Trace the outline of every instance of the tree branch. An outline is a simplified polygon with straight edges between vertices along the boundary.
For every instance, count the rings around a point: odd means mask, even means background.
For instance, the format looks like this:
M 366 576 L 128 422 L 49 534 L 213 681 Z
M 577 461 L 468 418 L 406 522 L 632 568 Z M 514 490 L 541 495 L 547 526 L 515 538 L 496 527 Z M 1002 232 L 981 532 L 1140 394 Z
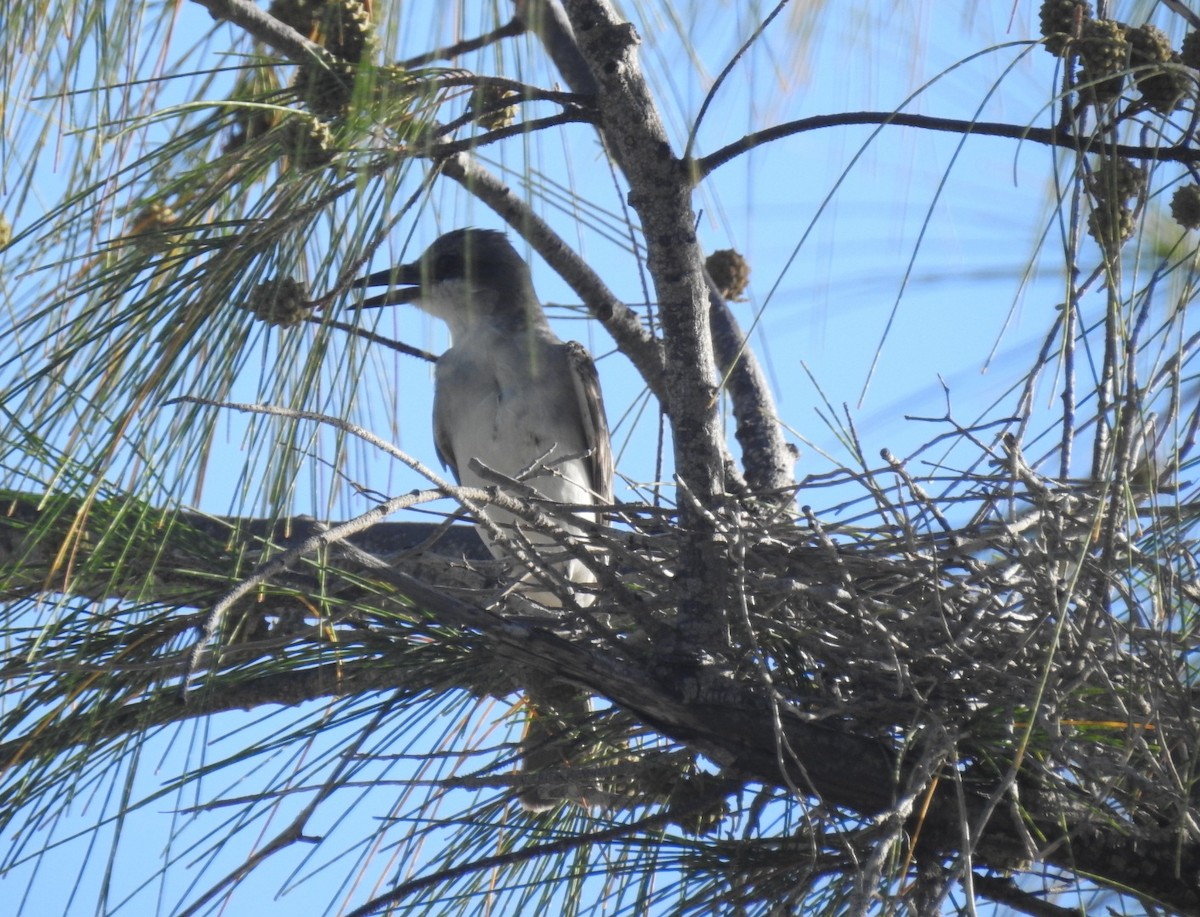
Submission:
M 984 896 L 998 903 L 1003 904 L 1033 917 L 1083 917 L 1083 910 L 1076 908 L 1061 907 L 1043 900 L 1035 894 L 1025 891 L 1011 879 L 985 875 L 976 874 L 971 878 L 976 889 Z
M 784 438 L 770 387 L 758 361 L 727 303 L 715 290 L 711 290 L 710 326 L 716 359 L 730 397 L 736 422 L 735 436 L 741 446 L 747 484 L 752 494 L 762 495 L 771 502 L 790 503 L 793 496 L 795 455 Z
M 515 16 L 510 21 L 490 32 L 472 39 L 467 39 L 446 47 L 433 50 L 404 60 L 399 65 L 405 69 L 414 69 L 425 66 L 437 60 L 453 58 L 480 49 L 509 37 L 515 37 L 524 33 L 526 26 L 519 16 Z
M 936 131 L 1007 138 L 1066 148 L 1081 153 L 1103 151 L 1106 156 L 1186 163 L 1200 163 L 1200 149 L 1184 144 L 1173 146 L 1149 146 L 1112 143 L 1103 136 L 1081 137 L 1061 129 L 943 118 L 899 112 L 847 112 L 815 116 L 788 122 L 747 135 L 713 153 L 692 162 L 690 173 L 697 184 L 722 165 L 758 146 L 792 135 L 829 127 L 860 125 L 892 125 Z
M 712 598 L 724 593 L 728 568 L 722 552 L 714 550 L 712 521 L 707 513 L 725 499 L 725 447 L 716 407 L 715 364 L 709 321 L 709 292 L 697 238 L 689 183 L 681 161 L 675 156 L 637 58 L 638 35 L 631 24 L 622 20 L 607 0 L 567 0 L 566 9 L 576 40 L 597 84 L 597 101 L 605 146 L 623 172 L 630 186 L 629 201 L 641 220 L 647 247 L 647 262 L 654 283 L 666 355 L 667 412 L 672 429 L 676 475 L 680 485 L 680 506 L 685 508 L 680 568 L 683 613 L 675 630 L 676 647 L 667 651 L 688 655 L 721 654 L 729 644 L 728 625 Z
M 21 733 L 0 747 L 0 759 L 15 763 L 157 726 L 221 710 L 395 688 L 417 694 L 437 685 L 503 695 L 530 673 L 551 675 L 601 695 L 660 733 L 718 762 L 726 779 L 800 791 L 867 817 L 891 809 L 912 764 L 898 761 L 889 741 L 855 731 L 865 726 L 885 736 L 915 715 L 908 700 L 881 715 L 847 705 L 821 718 L 775 696 L 753 676 L 727 677 L 721 666 L 675 666 L 627 627 L 624 639 L 614 643 L 563 637 L 556 622 L 532 621 L 453 598 L 443 587 L 454 566 L 425 559 L 426 569 L 408 566 L 396 543 L 396 533 L 415 527 L 427 538 L 434 526 L 377 526 L 354 535 L 350 542 L 389 559 L 387 567 L 360 568 L 352 552 L 331 555 L 312 588 L 322 601 L 324 627 L 343 627 L 337 661 L 285 673 L 261 673 L 249 682 L 237 677 L 240 666 L 279 651 L 278 642 L 230 645 L 200 685 L 180 705 L 176 688 L 150 693 L 141 686 L 180 677 L 183 656 L 130 654 L 121 649 L 139 642 L 127 634 L 117 642 L 83 641 L 84 657 L 40 660 L 16 653 L 5 672 L 21 680 L 52 665 L 86 675 L 88 657 L 102 667 L 142 665 L 127 702 L 107 704 L 101 717 L 92 706 L 64 710 L 62 719 L 37 725 L 37 743 Z M 1096 807 L 1074 784 L 1050 790 L 1032 781 L 1021 792 L 1024 808 L 993 805 L 996 778 L 974 771 L 965 774 L 963 794 L 940 790 L 920 820 L 919 857 L 955 856 L 964 841 L 962 825 L 988 822 L 971 851 L 976 863 L 1010 869 L 1024 857 L 1029 830 L 1044 840 L 1044 861 L 1168 901 L 1185 913 L 1194 910 L 1198 877 L 1192 871 L 1173 872 L 1170 863 L 1200 863 L 1200 846 L 1172 829 L 1131 834 L 1098 818 Z M 119 516 L 100 501 L 89 506 L 94 540 L 78 547 L 76 568 L 112 569 L 91 551 L 112 550 L 145 576 L 137 592 L 143 601 L 182 596 L 174 565 L 181 569 L 190 608 L 209 605 L 240 575 L 227 558 L 259 553 L 280 526 L 253 520 L 222 520 L 143 509 Z M 863 557 L 857 574 L 851 551 L 830 557 L 820 545 L 810 546 L 789 526 L 798 543 L 782 546 L 774 561 L 765 539 L 755 538 L 762 564 L 782 563 L 778 582 L 791 582 L 799 628 L 811 613 L 819 621 L 836 608 L 854 630 L 858 613 L 870 621 L 884 612 L 867 597 L 838 596 L 827 585 L 846 575 L 866 588 L 876 581 L 888 606 L 921 608 L 923 600 L 897 585 L 901 567 Z M 36 496 L 8 493 L 0 527 L 0 563 L 19 567 L 27 582 L 49 583 L 60 532 L 71 533 L 82 501 L 54 501 L 40 510 Z M 976 601 L 975 594 L 1004 605 L 1005 599 L 981 584 L 965 593 L 975 618 L 987 620 L 975 639 L 960 631 L 953 642 L 973 659 L 987 657 L 976 639 L 1001 639 L 998 648 L 1040 642 Z M 463 684 L 447 685 L 445 670 L 403 664 L 411 654 L 410 631 L 428 648 L 443 640 L 474 663 L 458 668 Z M 884 622 L 903 644 L 919 645 L 929 612 L 889 616 Z M 645 589 L 608 589 L 601 606 L 606 614 L 637 616 Z M 339 569 L 349 585 L 369 579 L 392 587 L 343 597 L 320 588 Z M 304 646 L 330 648 L 323 629 L 311 628 L 288 640 L 289 655 L 304 660 Z M 926 584 L 938 594 L 940 627 L 954 625 L 955 586 Z M 962 565 L 948 542 L 930 548 L 956 570 Z M 294 543 L 314 523 L 296 519 L 285 529 Z M 813 666 L 854 675 L 831 654 Z M 916 584 L 939 575 L 916 566 L 907 573 Z M 757 579 L 759 602 L 773 594 L 770 580 Z M 144 568 L 130 552 L 140 545 L 152 559 Z M 62 585 L 77 591 L 90 581 L 81 575 Z M 978 662 L 969 690 L 983 690 Z M 821 636 L 831 653 L 845 638 Z M 22 550 L 33 531 L 41 552 Z M 105 529 L 100 523 L 113 516 L 126 528 Z M 393 596 L 405 597 L 404 615 L 392 608 Z M 808 612 L 798 598 L 811 592 L 814 608 Z M 874 706 L 887 703 L 886 692 L 872 695 Z M 195 627 L 199 618 L 180 616 L 185 627 Z M 95 579 L 112 595 L 112 585 L 101 575 Z
M 647 258 L 657 294 L 668 365 L 668 409 L 675 438 L 675 468 L 704 506 L 712 506 L 723 493 L 723 453 L 716 409 L 715 364 L 708 324 L 709 301 L 701 257 L 694 230 L 695 216 L 682 164 L 672 153 L 668 137 L 637 60 L 636 48 L 640 41 L 632 25 L 621 19 L 607 0 L 568 0 L 566 7 L 577 41 L 598 85 L 597 102 L 607 149 L 615 158 L 630 185 L 629 201 L 640 216 L 647 245 Z
M 438 159 L 462 152 L 474 150 L 478 148 L 510 137 L 527 135 L 548 128 L 570 123 L 592 123 L 593 119 L 589 112 L 579 109 L 571 109 L 557 114 L 519 122 L 481 134 L 454 141 L 443 141 L 432 145 L 422 153 L 434 159 Z
M 747 349 L 736 320 L 724 298 L 710 295 L 708 303 L 709 320 L 716 360 L 722 375 L 728 378 L 727 388 L 738 424 L 736 436 L 743 450 L 743 462 L 749 487 L 756 492 L 779 493 L 795 484 L 792 469 L 794 460 L 782 436 L 770 389 L 753 353 Z M 571 89 L 578 94 L 595 94 L 597 86 L 576 43 L 569 24 L 555 0 L 525 0 L 518 5 Z M 669 404 L 661 389 L 652 385 L 662 404 Z
M 572 33 L 571 26 L 557 0 L 514 0 L 516 17 L 520 19 L 527 30 L 537 35 L 547 53 L 566 82 L 574 92 L 587 95 L 595 95 L 597 85 Z
M 208 10 L 214 19 L 227 21 L 239 27 L 256 39 L 280 52 L 295 63 L 302 63 L 315 60 L 326 62 L 333 60 L 333 56 L 324 48 L 247 0 L 192 0 Z
M 86 744 L 93 754 L 107 741 L 147 732 L 192 719 L 235 710 L 247 710 L 268 705 L 294 706 L 308 701 L 404 689 L 397 682 L 396 673 L 386 667 L 367 665 L 349 665 L 336 661 L 296 671 L 262 674 L 242 682 L 235 688 L 224 687 L 217 692 L 202 684 L 193 688 L 183 698 L 176 687 L 153 692 L 143 701 L 123 705 L 102 718 L 88 715 L 86 725 L 67 719 L 38 731 L 36 744 L 24 735 L 0 744 L 0 768 L 19 767 L 35 754 L 42 757 Z

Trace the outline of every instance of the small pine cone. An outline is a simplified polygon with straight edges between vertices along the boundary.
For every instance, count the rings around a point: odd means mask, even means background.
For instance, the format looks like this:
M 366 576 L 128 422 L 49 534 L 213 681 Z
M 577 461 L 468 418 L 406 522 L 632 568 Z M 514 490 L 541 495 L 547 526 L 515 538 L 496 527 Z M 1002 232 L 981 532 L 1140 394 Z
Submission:
M 1132 210 L 1123 204 L 1106 202 L 1092 210 L 1088 219 L 1088 232 L 1109 255 L 1115 255 L 1126 241 L 1133 236 L 1135 227 Z
M 335 118 L 345 114 L 351 102 L 357 70 L 353 65 L 323 64 L 316 62 L 308 62 L 299 67 L 293 85 L 299 97 L 311 112 L 324 118 Z
M 267 11 L 271 16 L 288 25 L 306 37 L 312 37 L 315 24 L 325 0 L 273 0 Z
M 4 214 L 0 213 L 0 249 L 7 247 L 12 238 L 12 226 Z
M 1168 114 L 1176 109 L 1191 89 L 1192 82 L 1180 67 L 1181 57 L 1173 51 L 1169 37 L 1160 28 L 1147 24 L 1136 28 L 1127 28 L 1126 33 L 1130 43 L 1130 67 L 1140 68 L 1134 75 L 1137 86 L 1147 104 L 1163 114 Z
M 301 323 L 313 313 L 313 308 L 306 298 L 307 291 L 304 285 L 294 279 L 283 277 L 276 277 L 258 284 L 251 291 L 245 308 L 253 313 L 260 320 L 279 327 L 291 327 Z
M 723 297 L 728 300 L 738 300 L 747 287 L 751 271 L 748 263 L 743 256 L 733 249 L 715 251 L 706 259 L 705 266 L 711 279 Z
M 232 128 L 223 148 L 224 152 L 231 153 L 243 148 L 252 141 L 266 134 L 280 122 L 282 113 L 276 108 L 257 108 L 250 109 L 239 109 L 237 124 Z
M 299 116 L 288 121 L 281 136 L 285 154 L 299 168 L 303 170 L 318 168 L 331 164 L 334 157 L 334 138 L 328 123 L 308 116 Z
M 362 0 L 330 0 L 323 9 L 319 26 L 321 42 L 332 52 L 343 59 L 352 63 L 359 63 L 374 45 L 374 31 L 369 10 Z
M 1130 44 L 1129 61 L 1130 67 L 1140 67 L 1166 63 L 1170 61 L 1173 51 L 1169 37 L 1164 31 L 1151 24 L 1135 27 L 1126 27 L 1126 37 Z
M 1081 66 L 1079 82 L 1086 85 L 1085 90 L 1092 99 L 1099 103 L 1109 102 L 1119 97 L 1124 88 L 1125 72 L 1128 68 L 1129 46 L 1124 25 L 1112 20 L 1089 20 L 1084 25 L 1082 37 L 1078 44 Z
M 1177 54 L 1172 62 L 1164 65 L 1162 69 L 1138 80 L 1138 87 L 1145 102 L 1155 110 L 1164 115 L 1172 113 L 1182 105 L 1185 99 L 1195 96 L 1197 87 L 1195 76 L 1180 63 Z
M 1200 69 L 1200 31 L 1193 30 L 1188 32 L 1182 42 L 1180 52 L 1180 63 L 1194 69 Z
M 1067 55 L 1069 45 L 1076 32 L 1076 28 L 1092 18 L 1092 6 L 1087 0 L 1043 0 L 1039 13 L 1041 35 L 1045 38 L 1043 46 L 1049 53 L 1061 57 Z
M 1200 186 L 1195 183 L 1188 183 L 1179 187 L 1174 193 L 1170 205 L 1171 217 L 1182 227 L 1187 230 L 1200 228 Z
M 1123 204 L 1130 199 L 1140 196 L 1145 186 L 1145 171 L 1129 160 L 1121 158 L 1103 160 L 1090 176 L 1088 184 L 1089 190 L 1098 200 Z
M 138 248 L 146 252 L 160 251 L 170 246 L 171 239 L 170 230 L 178 223 L 178 217 L 169 205 L 162 201 L 154 201 L 142 209 L 135 218 L 128 234 Z
M 508 126 L 515 122 L 515 107 L 511 104 L 503 105 L 507 101 L 515 102 L 518 98 L 518 93 L 509 90 L 505 90 L 490 84 L 482 84 L 473 92 L 469 108 L 469 112 L 475 115 L 475 122 L 488 131 L 497 130 Z

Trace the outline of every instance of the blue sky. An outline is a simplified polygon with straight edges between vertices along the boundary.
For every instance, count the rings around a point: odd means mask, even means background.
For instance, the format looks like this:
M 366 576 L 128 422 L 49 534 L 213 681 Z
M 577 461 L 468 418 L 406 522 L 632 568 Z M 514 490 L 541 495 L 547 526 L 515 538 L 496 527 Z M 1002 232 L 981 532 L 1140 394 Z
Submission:
M 771 377 L 782 418 L 803 450 L 798 475 L 826 472 L 846 452 L 818 416 L 825 402 L 850 408 L 872 462 L 884 446 L 902 457 L 946 429 L 904 416 L 940 417 L 950 405 L 960 423 L 1004 414 L 1003 396 L 1029 366 L 1061 298 L 1062 268 L 1055 260 L 1056 230 L 1043 250 L 1036 241 L 1052 218 L 1054 153 L 1035 144 L 891 128 L 851 127 L 810 132 L 756 150 L 719 169 L 697 194 L 700 236 L 705 249 L 737 248 L 754 271 L 746 300 L 735 307 Z M 698 134 L 698 152 L 710 152 L 746 132 L 794 118 L 848 110 L 891 110 L 928 83 L 906 110 L 944 116 L 1047 125 L 1056 61 L 1041 50 L 1011 43 L 1034 36 L 1037 3 L 1022 2 L 1010 27 L 1008 4 L 984 4 L 962 17 L 911 12 L 899 4 L 830 4 L 813 42 L 799 41 L 800 4 L 768 30 L 761 49 L 733 69 Z M 183 810 L 212 791 L 235 797 L 284 777 L 307 785 L 307 756 L 323 754 L 319 738 L 310 749 L 280 748 L 153 801 L 125 819 L 112 867 L 114 905 L 132 894 L 126 914 L 169 909 L 238 864 L 312 794 L 295 793 L 229 844 L 219 844 L 221 827 L 235 808 L 194 819 Z M 274 892 L 342 850 L 404 804 L 401 787 L 348 789 L 344 805 L 322 809 L 309 828 L 330 838 L 320 849 L 293 848 L 253 875 L 223 914 L 260 916 L 322 912 L 348 895 L 356 902 L 412 863 L 390 862 L 396 851 L 355 850 L 279 901 Z M 718 4 L 709 13 L 719 29 L 696 20 L 687 49 L 669 26 L 665 0 L 638 23 L 648 70 L 662 91 L 667 124 L 680 143 L 715 74 L 747 35 L 752 21 L 736 4 Z M 490 149 L 485 157 L 519 181 L 528 161 L 619 221 L 622 199 L 591 130 L 579 125 L 556 136 Z M 233 714 L 146 742 L 129 789 L 132 798 L 157 791 L 187 767 L 235 753 L 243 736 L 281 728 L 275 719 Z M 108 841 L 84 834 L 3 878 L 4 894 L 20 895 L 30 874 L 26 913 L 60 913 L 80 857 L 86 862 L 69 913 L 88 914 L 109 863 Z M 436 462 L 429 429 L 432 389 L 429 366 L 387 353 L 379 357 L 380 385 L 393 393 L 372 427 L 424 462 Z M 623 245 L 579 227 L 577 215 L 559 208 L 543 182 L 533 195 L 534 206 L 585 254 L 618 295 L 632 303 L 644 300 L 642 280 Z M 401 241 L 412 228 L 418 250 L 444 230 L 460 225 L 501 226 L 499 220 L 448 182 L 437 186 L 420 220 L 404 222 L 371 262 L 376 269 L 402 256 Z M 597 355 L 610 416 L 614 424 L 641 396 L 641 383 L 598 325 L 551 307 L 562 336 L 582 340 Z M 241 500 L 246 423 L 232 416 L 222 426 L 202 493 L 201 508 L 221 514 Z M 437 736 L 458 728 L 497 744 L 494 723 L 506 707 L 498 701 L 481 710 L 460 709 L 407 725 L 401 736 L 382 730 L 372 751 L 437 744 Z M 655 411 L 616 427 L 621 473 L 641 485 L 654 478 Z M 68 837 L 119 806 L 120 779 L 80 791 L 55 836 Z M 414 310 L 397 309 L 379 320 L 396 338 L 437 352 L 447 344 L 443 328 Z M 425 484 L 401 466 L 370 456 L 351 474 L 391 495 Z M 296 512 L 321 511 L 329 471 L 317 460 L 305 465 L 314 483 L 297 491 Z M 531 259 L 537 288 L 547 304 L 571 305 L 576 298 L 538 259 Z M 185 4 L 174 34 L 180 48 L 210 25 L 206 12 Z M 529 82 L 552 83 L 533 43 L 521 40 L 505 53 L 529 62 Z M 365 764 L 361 780 L 397 779 L 403 762 Z M 163 887 L 153 876 L 169 838 L 178 863 Z M 256 369 L 241 380 L 248 399 L 258 397 Z M 53 200 L 56 173 L 46 172 L 40 197 Z M 990 47 L 971 63 L 946 72 L 967 54 Z M 423 39 L 429 29 L 417 21 L 406 28 Z M 811 498 L 817 507 L 834 498 L 823 490 Z M 462 33 L 476 32 L 473 5 Z M 347 514 L 366 508 L 349 501 L 338 507 Z M 268 334 L 267 359 L 279 352 Z M 1054 411 L 1052 391 L 1039 402 Z M 37 216 L 35 201 L 21 215 Z

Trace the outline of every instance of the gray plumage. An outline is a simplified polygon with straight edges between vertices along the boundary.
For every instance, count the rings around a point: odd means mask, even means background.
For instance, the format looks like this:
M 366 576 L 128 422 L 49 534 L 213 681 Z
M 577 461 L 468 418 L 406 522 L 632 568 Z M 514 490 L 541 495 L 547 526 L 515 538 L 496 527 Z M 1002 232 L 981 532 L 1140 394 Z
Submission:
M 414 262 L 373 274 L 355 283 L 359 286 L 388 285 L 388 292 L 364 301 L 365 307 L 410 302 L 449 325 L 452 346 L 437 360 L 434 408 L 434 439 L 439 458 L 465 486 L 493 485 L 471 467 L 471 460 L 513 478 L 540 461 L 539 469 L 523 481 L 549 500 L 572 505 L 604 505 L 612 502 L 613 455 L 598 377 L 592 360 L 580 344 L 559 340 L 550 327 L 534 290 L 529 269 L 501 232 L 462 228 L 441 236 Z M 569 765 L 570 743 L 563 739 L 588 715 L 587 697 L 565 683 L 542 683 L 529 689 L 530 722 L 522 744 L 524 770 L 531 772 Z M 521 791 L 522 804 L 535 811 L 549 808 L 570 791 L 537 783 Z M 588 586 L 596 579 L 584 563 L 569 557 L 553 564 L 573 585 Z M 523 596 L 553 609 L 562 603 L 551 590 L 527 585 L 520 590 Z M 519 524 L 511 514 L 489 506 L 485 515 L 502 528 Z M 522 528 L 524 535 L 551 557 L 554 538 Z M 493 554 L 503 556 L 505 548 L 480 529 Z M 590 605 L 593 596 L 580 591 L 575 600 Z M 580 535 L 582 528 L 567 525 L 567 530 Z M 601 522 L 600 511 L 585 514 Z

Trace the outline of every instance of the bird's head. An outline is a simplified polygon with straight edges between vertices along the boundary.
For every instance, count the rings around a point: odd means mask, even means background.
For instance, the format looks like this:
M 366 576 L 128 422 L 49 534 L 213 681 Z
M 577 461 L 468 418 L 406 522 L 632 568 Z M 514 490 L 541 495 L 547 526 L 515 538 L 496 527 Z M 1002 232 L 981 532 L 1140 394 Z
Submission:
M 503 234 L 497 231 L 466 228 L 443 234 L 415 261 L 371 274 L 352 282 L 358 288 L 388 286 L 387 292 L 362 301 L 360 308 L 409 303 L 446 322 L 456 338 L 482 323 L 507 331 L 520 331 L 545 320 L 533 289 L 529 268 Z

